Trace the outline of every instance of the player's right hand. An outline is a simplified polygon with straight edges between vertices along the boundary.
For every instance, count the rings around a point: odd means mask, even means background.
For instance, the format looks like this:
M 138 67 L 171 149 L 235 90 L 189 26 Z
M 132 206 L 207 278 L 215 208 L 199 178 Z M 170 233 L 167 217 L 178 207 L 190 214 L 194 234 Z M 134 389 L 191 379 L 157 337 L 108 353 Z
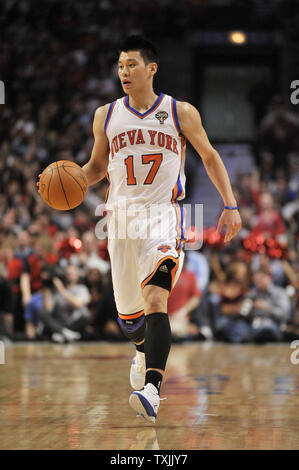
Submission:
M 224 209 L 220 217 L 216 231 L 221 234 L 223 226 L 225 225 L 227 226 L 226 233 L 224 239 L 224 243 L 228 242 L 238 234 L 242 227 L 242 223 L 240 215 L 238 211 L 239 210 L 230 210 Z

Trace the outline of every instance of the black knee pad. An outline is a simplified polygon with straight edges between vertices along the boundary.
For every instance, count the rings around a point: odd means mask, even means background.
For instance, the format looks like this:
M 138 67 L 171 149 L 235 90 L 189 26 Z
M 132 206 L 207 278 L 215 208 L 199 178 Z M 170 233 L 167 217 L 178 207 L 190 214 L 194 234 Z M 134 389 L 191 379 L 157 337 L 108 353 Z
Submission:
M 145 336 L 145 330 L 146 328 L 144 315 L 142 315 L 142 316 L 136 319 L 130 320 L 122 320 L 119 316 L 118 318 L 118 322 L 125 336 L 129 338 L 132 342 L 138 343 L 144 340 Z
M 172 283 L 172 277 L 171 273 L 174 268 L 175 268 L 176 264 L 173 260 L 169 259 L 166 259 L 157 269 L 155 273 L 146 285 L 155 285 L 163 288 L 169 291 L 170 292 L 171 291 Z

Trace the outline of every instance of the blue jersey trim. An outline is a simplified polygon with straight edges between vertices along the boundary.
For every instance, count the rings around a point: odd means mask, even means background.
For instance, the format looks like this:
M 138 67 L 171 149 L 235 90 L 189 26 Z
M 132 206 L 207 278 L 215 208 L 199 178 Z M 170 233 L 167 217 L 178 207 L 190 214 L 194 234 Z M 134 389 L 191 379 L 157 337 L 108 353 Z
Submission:
M 182 135 L 182 134 L 178 118 L 177 112 L 176 99 L 173 98 L 173 113 L 176 125 L 180 135 Z
M 184 208 L 180 206 L 181 214 L 181 240 L 186 240 L 185 236 L 184 227 L 184 223 L 185 213 Z
M 129 105 L 129 95 L 126 96 L 125 101 L 126 106 L 133 112 L 139 116 L 141 117 L 145 117 L 146 115 L 151 113 L 160 103 L 164 95 L 162 91 L 159 96 L 153 105 L 149 110 L 144 113 L 141 113 L 139 112 Z
M 180 175 L 178 178 L 178 193 L 176 199 L 176 200 L 181 196 L 183 192 L 183 187 L 180 179 Z
M 104 131 L 106 135 L 106 131 L 108 123 L 109 122 L 112 111 L 112 109 L 115 103 L 115 101 L 113 101 L 110 105 L 108 111 L 105 122 L 104 127 Z

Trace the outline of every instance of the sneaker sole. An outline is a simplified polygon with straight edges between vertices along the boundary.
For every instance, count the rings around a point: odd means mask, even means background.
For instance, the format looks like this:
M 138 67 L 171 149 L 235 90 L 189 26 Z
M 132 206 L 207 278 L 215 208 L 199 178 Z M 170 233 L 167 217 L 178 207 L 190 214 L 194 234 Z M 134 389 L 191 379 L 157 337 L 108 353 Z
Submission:
M 156 418 L 157 415 L 154 412 L 152 407 L 146 398 L 138 393 L 139 392 L 133 392 L 130 397 L 129 399 L 129 403 L 132 408 L 141 416 L 152 424 L 155 424 Z M 148 413 L 148 410 L 153 413 L 154 413 L 154 416 L 150 416 Z

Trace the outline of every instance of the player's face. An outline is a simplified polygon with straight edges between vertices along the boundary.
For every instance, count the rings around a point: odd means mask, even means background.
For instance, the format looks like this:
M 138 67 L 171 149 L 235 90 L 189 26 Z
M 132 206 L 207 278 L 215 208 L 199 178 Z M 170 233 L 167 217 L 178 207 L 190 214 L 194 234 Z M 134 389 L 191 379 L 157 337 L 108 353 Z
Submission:
M 121 52 L 119 58 L 118 69 L 118 73 L 123 89 L 125 93 L 129 94 L 137 90 L 141 90 L 145 87 L 152 82 L 152 78 L 156 71 L 156 63 L 145 64 L 144 60 L 139 51 L 128 51 L 126 52 Z

